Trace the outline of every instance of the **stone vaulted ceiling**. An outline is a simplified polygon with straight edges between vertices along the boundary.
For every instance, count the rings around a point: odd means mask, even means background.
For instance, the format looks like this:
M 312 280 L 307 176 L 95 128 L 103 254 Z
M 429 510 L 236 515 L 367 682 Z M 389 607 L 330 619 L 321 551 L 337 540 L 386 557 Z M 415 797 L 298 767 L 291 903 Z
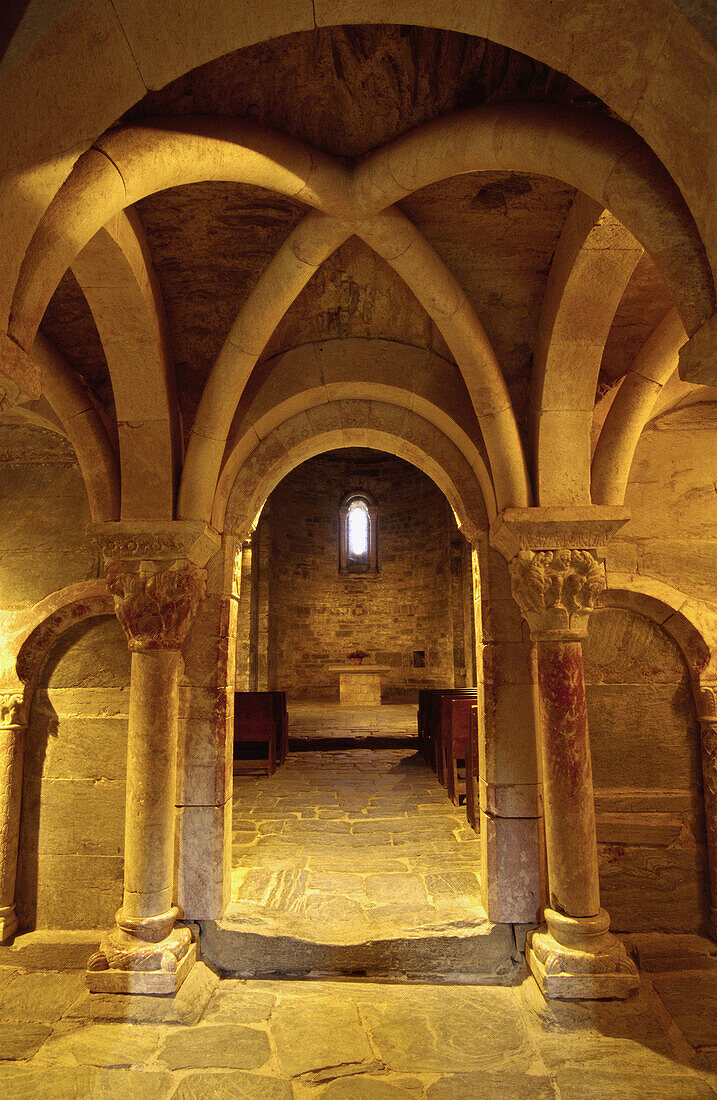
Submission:
M 145 96 L 121 122 L 161 115 L 214 115 L 252 118 L 348 162 L 432 119 L 472 105 L 520 101 L 577 104 L 604 115 L 608 108 L 569 78 L 525 56 L 482 39 L 442 31 L 396 26 L 343 26 L 292 35 L 228 54 Z M 556 245 L 576 192 L 567 185 L 544 177 L 503 171 L 454 177 L 414 193 L 400 204 L 463 287 L 493 346 L 510 391 L 520 427 L 526 428 L 533 350 L 546 281 Z M 274 254 L 306 210 L 301 203 L 248 185 L 206 182 L 158 192 L 137 203 L 168 316 L 184 432 L 188 433 L 211 366 L 241 305 Z M 369 336 L 424 348 L 450 359 L 450 354 L 435 325 L 399 277 L 363 243 L 352 237 L 319 269 L 280 322 L 264 352 L 264 359 L 307 342 Z M 76 368 L 101 406 L 112 415 L 113 395 L 103 351 L 89 308 L 75 279 L 68 272 L 54 295 L 43 320 L 43 331 Z M 604 354 L 598 397 L 626 373 L 638 349 L 672 304 L 653 262 L 642 258 L 618 307 Z

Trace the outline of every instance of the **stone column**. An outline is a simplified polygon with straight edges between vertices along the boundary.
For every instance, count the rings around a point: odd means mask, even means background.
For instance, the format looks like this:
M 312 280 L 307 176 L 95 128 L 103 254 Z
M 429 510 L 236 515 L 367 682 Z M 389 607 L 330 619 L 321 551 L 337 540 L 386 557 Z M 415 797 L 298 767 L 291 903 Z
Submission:
M 27 714 L 21 689 L 9 692 L 0 692 L 0 942 L 7 940 L 17 931 L 18 923 L 15 908 L 15 889 L 19 840 L 25 731 L 27 724 Z
M 702 682 L 698 695 L 698 713 L 701 729 L 703 788 L 704 795 L 710 890 L 709 935 L 717 941 L 717 682 L 708 684 Z
M 605 587 L 604 567 L 590 550 L 581 549 L 521 550 L 511 561 L 512 590 L 536 645 L 549 906 L 544 910 L 547 927 L 530 934 L 526 954 L 528 964 L 545 996 L 580 999 L 626 997 L 639 986 L 639 977 L 621 942 L 609 933 L 609 916 L 600 906 L 594 800 L 582 650 L 590 612 Z
M 104 545 L 108 586 L 114 598 L 115 610 L 132 652 L 130 691 L 125 826 L 124 901 L 116 916 L 116 926 L 102 939 L 99 950 L 88 963 L 87 984 L 92 992 L 146 993 L 173 993 L 178 989 L 196 959 L 196 948 L 188 928 L 176 924 L 182 914 L 174 901 L 174 868 L 178 690 L 181 656 L 180 651 L 205 589 L 205 571 L 187 556 L 176 556 L 178 550 L 187 553 L 181 536 L 166 534 L 162 538 L 146 533 L 138 538 L 119 537 Z

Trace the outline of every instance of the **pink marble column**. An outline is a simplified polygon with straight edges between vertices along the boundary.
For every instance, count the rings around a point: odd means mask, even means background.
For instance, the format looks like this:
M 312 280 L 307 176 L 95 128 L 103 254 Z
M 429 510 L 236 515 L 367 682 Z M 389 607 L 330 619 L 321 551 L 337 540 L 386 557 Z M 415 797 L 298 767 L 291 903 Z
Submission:
M 541 745 L 543 768 L 544 811 L 549 879 L 550 907 L 576 917 L 596 916 L 600 908 L 593 784 L 581 642 L 538 640 L 537 645 L 538 678 L 541 724 Z
M 699 718 L 701 729 L 703 788 L 704 795 L 710 890 L 709 935 L 717 941 L 717 683 L 702 683 L 698 695 Z
M 0 942 L 7 940 L 17 931 L 18 924 L 15 906 L 15 891 L 20 825 L 24 745 L 27 722 L 27 712 L 21 690 L 0 693 Z
M 586 636 L 589 615 L 605 586 L 604 569 L 590 550 L 522 550 L 511 562 L 512 591 L 536 643 L 540 715 L 540 740 L 543 771 L 543 797 L 550 906 L 544 910 L 547 927 L 530 934 L 526 950 L 527 962 L 545 996 L 573 999 L 626 997 L 639 986 L 639 977 L 621 942 L 609 933 L 609 916 L 600 906 L 593 784 L 581 640 Z
M 174 560 L 142 558 L 111 562 L 107 574 L 116 612 L 132 653 L 129 711 L 123 907 L 116 914 L 116 926 L 106 935 L 88 965 L 87 984 L 93 992 L 146 993 L 171 993 L 176 991 L 193 964 L 197 950 L 188 928 L 176 924 L 182 913 L 173 901 L 178 694 L 181 648 L 205 589 L 205 571 L 186 559 Z

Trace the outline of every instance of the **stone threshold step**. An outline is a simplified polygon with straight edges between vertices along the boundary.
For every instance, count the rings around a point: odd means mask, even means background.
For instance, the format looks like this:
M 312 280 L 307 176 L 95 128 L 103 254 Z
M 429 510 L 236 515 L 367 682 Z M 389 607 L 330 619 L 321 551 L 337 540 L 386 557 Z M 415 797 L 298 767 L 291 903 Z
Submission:
M 366 737 L 347 737 L 339 736 L 327 738 L 317 737 L 289 737 L 289 750 L 293 752 L 350 750 L 377 750 L 411 748 L 418 749 L 418 738 L 414 736 L 387 736 L 373 735 Z
M 524 973 L 524 960 L 515 947 L 512 925 L 492 925 L 486 921 L 471 927 L 441 930 L 397 931 L 395 936 L 352 943 L 325 942 L 289 934 L 269 927 L 257 932 L 256 925 L 225 917 L 220 921 L 201 921 L 201 957 L 225 976 L 248 978 L 304 977 L 313 976 L 384 978 L 410 980 L 511 985 Z

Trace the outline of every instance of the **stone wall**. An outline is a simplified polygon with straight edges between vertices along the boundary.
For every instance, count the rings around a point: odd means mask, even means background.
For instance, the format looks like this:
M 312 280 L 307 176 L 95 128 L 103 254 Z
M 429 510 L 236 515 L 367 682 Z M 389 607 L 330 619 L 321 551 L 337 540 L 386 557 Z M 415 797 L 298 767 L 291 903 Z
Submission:
M 610 914 L 614 930 L 690 932 L 705 929 L 708 900 L 699 729 L 686 665 L 675 643 L 662 629 L 644 617 L 616 608 L 598 610 L 591 616 L 589 639 L 584 649 L 596 803 L 602 903 Z
M 714 442 L 717 425 L 717 403 L 686 406 L 667 413 L 650 422 L 640 438 L 631 469 L 625 501 L 633 516 L 609 547 L 608 566 L 614 570 L 648 575 L 677 588 L 685 594 L 715 605 L 715 577 L 717 573 L 717 449 Z
M 0 425 L 0 508 L 3 518 L 0 534 L 0 608 L 9 610 L 30 607 L 51 592 L 96 574 L 93 570 L 93 556 L 86 535 L 86 525 L 90 519 L 89 506 L 81 473 L 72 449 L 67 440 L 46 430 L 15 425 Z
M 391 456 L 357 450 L 338 452 L 310 460 L 286 477 L 273 493 L 259 523 L 252 545 L 252 590 L 260 603 L 256 614 L 257 688 L 285 689 L 290 698 L 338 701 L 338 675 L 327 672 L 327 665 L 343 660 L 356 646 L 368 651 L 371 661 L 391 666 L 384 680 L 384 702 L 416 700 L 419 686 L 453 686 L 456 666 L 464 683 L 471 663 L 466 656 L 466 627 L 463 621 L 466 606 L 465 585 L 470 585 L 470 554 L 461 549 L 462 540 L 445 498 L 432 482 L 412 466 Z M 340 575 L 338 568 L 338 505 L 346 491 L 362 488 L 372 494 L 378 505 L 378 576 Z M 414 652 L 425 653 L 425 667 L 414 667 Z
M 53 648 L 41 674 L 31 710 L 26 743 L 17 893 L 21 928 L 99 928 L 110 925 L 122 899 L 125 786 L 130 665 L 130 653 L 117 619 L 106 616 L 85 621 L 67 631 Z

